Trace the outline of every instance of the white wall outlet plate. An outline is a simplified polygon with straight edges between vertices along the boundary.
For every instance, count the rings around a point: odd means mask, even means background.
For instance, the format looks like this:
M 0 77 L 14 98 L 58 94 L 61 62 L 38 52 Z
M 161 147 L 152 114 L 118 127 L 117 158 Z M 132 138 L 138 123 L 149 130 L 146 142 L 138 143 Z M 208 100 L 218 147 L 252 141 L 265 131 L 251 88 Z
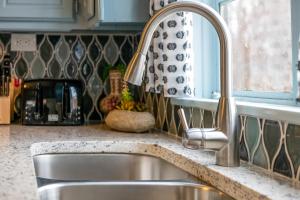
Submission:
M 36 51 L 37 49 L 36 35 L 34 34 L 12 34 L 11 37 L 11 51 Z

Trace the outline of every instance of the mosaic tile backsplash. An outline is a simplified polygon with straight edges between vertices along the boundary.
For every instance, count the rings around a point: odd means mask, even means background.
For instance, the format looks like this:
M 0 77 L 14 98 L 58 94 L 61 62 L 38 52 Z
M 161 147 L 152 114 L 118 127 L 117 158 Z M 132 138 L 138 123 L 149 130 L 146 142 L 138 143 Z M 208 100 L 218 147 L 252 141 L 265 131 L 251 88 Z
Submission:
M 63 34 L 55 33 L 37 34 L 37 52 L 14 52 L 10 50 L 11 34 L 7 33 L 0 33 L 0 48 L 4 49 L 4 53 L 10 53 L 13 64 L 12 74 L 22 79 L 53 78 L 80 79 L 84 84 L 84 116 L 86 122 L 98 122 L 102 120 L 104 116 L 99 109 L 99 103 L 102 98 L 110 93 L 108 76 L 108 65 L 124 64 L 127 65 L 133 54 L 136 42 L 136 38 L 134 33 L 118 34 L 103 34 L 99 33 L 87 34 Z
M 108 70 L 108 65 L 123 64 L 128 64 L 136 46 L 138 38 L 134 33 L 118 34 L 72 34 L 68 33 L 64 34 L 59 34 L 49 33 L 37 35 L 37 44 L 38 50 L 35 52 L 12 52 L 10 49 L 10 41 L 11 35 L 8 33 L 0 33 L 0 48 L 11 55 L 13 63 L 13 74 L 18 77 L 23 79 L 46 78 L 70 78 L 79 79 L 83 81 L 85 87 L 84 92 L 84 114 L 86 122 L 99 122 L 105 117 L 100 111 L 98 106 L 101 99 L 110 93 L 109 82 L 107 78 Z M 240 122 L 240 141 L 241 159 L 270 171 L 287 177 L 295 181 L 300 182 L 300 126 L 287 123 L 283 121 L 273 121 L 266 119 L 262 119 L 251 116 L 239 116 Z M 145 93 L 143 87 L 139 87 L 139 91 L 134 91 L 140 94 L 140 100 L 145 101 L 156 118 L 156 127 L 178 137 L 182 137 L 182 127 L 177 112 L 180 106 L 171 104 L 170 98 L 166 98 L 158 94 Z M 215 126 L 215 112 L 199 108 L 191 107 L 184 107 L 189 125 L 193 127 L 209 128 Z
M 251 116 L 239 116 L 240 124 L 240 153 L 241 159 L 251 164 L 253 164 L 263 168 L 271 172 L 277 173 L 289 178 L 297 182 L 300 182 L 300 126 L 281 121 L 273 121 L 266 119 L 262 119 Z M 151 111 L 156 117 L 156 127 L 178 137 L 182 137 L 182 127 L 177 112 L 180 106 L 171 104 L 171 99 L 158 94 L 142 93 L 141 98 L 148 103 L 147 104 Z M 194 107 L 184 107 L 187 120 L 190 127 L 201 128 L 210 128 L 215 126 L 215 112 Z

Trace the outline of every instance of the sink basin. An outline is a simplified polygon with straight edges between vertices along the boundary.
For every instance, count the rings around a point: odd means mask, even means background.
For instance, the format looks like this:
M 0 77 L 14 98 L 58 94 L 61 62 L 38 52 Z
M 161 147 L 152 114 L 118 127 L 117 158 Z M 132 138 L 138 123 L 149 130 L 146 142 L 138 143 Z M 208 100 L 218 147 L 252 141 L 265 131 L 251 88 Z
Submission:
M 162 159 L 148 155 L 134 154 L 102 153 L 97 154 L 87 153 L 73 153 L 71 154 L 50 154 L 38 155 L 33 158 L 37 182 L 39 187 L 38 192 L 40 200 L 131 200 L 207 200 L 232 199 L 232 198 L 209 186 L 204 185 L 195 177 Z
M 136 181 L 173 180 L 198 181 L 198 179 L 175 166 L 161 159 L 156 157 L 137 154 L 121 154 L 111 153 L 107 154 L 103 153 L 99 154 L 52 154 L 38 155 L 33 158 L 35 169 L 39 187 L 50 183 L 74 181 Z
M 232 198 L 210 187 L 199 184 L 176 182 L 106 182 L 108 183 L 100 182 L 87 182 L 83 183 L 66 183 L 47 185 L 39 188 L 38 193 L 40 200 L 111 200 L 173 200 L 232 200 Z

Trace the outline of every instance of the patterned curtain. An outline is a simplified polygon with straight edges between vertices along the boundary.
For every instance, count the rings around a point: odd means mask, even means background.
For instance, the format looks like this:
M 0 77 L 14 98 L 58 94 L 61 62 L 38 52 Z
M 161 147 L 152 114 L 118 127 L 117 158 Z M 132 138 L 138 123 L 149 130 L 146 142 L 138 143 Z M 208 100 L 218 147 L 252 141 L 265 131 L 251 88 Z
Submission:
M 192 46 L 193 31 L 192 24 L 192 13 L 179 12 L 170 16 L 160 24 L 154 34 L 151 46 L 148 52 L 148 56 L 146 68 L 146 74 L 145 78 L 146 86 L 146 91 L 159 93 L 163 92 L 164 96 L 171 97 L 181 97 L 192 96 L 194 95 L 192 63 L 193 63 Z M 153 16 L 155 12 L 169 4 L 180 0 L 150 0 L 150 15 Z

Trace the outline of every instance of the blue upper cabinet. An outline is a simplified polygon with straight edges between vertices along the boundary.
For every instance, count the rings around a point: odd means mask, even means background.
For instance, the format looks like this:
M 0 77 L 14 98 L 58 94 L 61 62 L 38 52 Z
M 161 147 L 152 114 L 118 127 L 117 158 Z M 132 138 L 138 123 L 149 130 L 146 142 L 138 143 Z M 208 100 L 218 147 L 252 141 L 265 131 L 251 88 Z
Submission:
M 77 23 L 76 19 L 77 11 L 76 0 L 0 0 L 0 30 L 19 31 L 68 31 L 72 29 Z
M 149 18 L 149 0 L 82 0 L 80 8 L 82 9 L 82 13 L 90 28 L 95 29 L 102 29 L 125 30 L 141 30 L 142 28 Z
M 75 7 L 72 0 L 0 0 L 0 21 L 34 21 L 57 22 L 74 22 L 75 20 L 74 15 L 74 11 Z
M 100 6 L 100 18 L 102 23 L 140 23 L 144 23 L 148 20 L 149 16 L 149 0 L 102 0 Z
M 92 30 L 96 29 L 103 30 L 141 30 L 149 17 L 149 0 L 0 0 L 0 30 L 19 31 L 59 31 L 82 30 Z

